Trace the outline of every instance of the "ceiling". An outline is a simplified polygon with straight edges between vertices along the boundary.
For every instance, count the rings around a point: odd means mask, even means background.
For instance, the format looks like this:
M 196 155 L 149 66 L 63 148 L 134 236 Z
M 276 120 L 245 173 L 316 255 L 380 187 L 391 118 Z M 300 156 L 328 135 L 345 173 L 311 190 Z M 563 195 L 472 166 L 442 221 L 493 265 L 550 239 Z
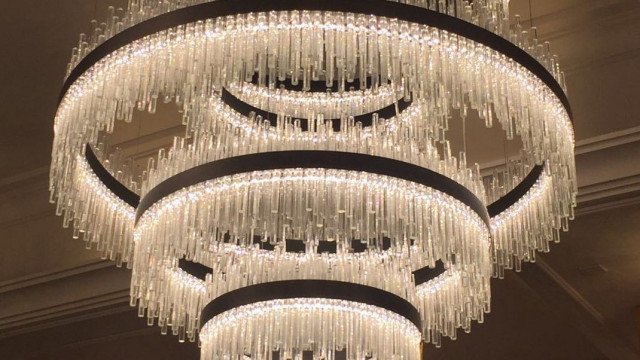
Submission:
M 429 359 L 640 359 L 637 307 L 640 301 L 640 161 L 640 0 L 530 0 L 512 0 L 512 11 L 522 14 L 523 22 L 538 26 L 540 37 L 551 42 L 567 74 L 570 101 L 574 111 L 580 193 L 578 215 L 560 244 L 553 245 L 551 253 L 540 256 L 537 262 L 523 267 L 522 273 L 509 273 L 505 280 L 495 280 L 491 313 L 484 324 L 476 324 L 470 334 L 461 334 L 457 341 L 445 341 L 441 349 L 427 348 Z M 3 359 L 86 359 L 198 358 L 194 344 L 180 344 L 170 336 L 162 337 L 156 327 L 147 327 L 128 306 L 128 272 L 99 259 L 99 254 L 85 250 L 82 241 L 74 241 L 48 200 L 48 169 L 52 140 L 53 117 L 69 54 L 80 32 L 87 31 L 90 18 L 105 12 L 108 5 L 122 6 L 125 0 L 0 1 L 0 47 L 6 50 L 0 61 L 0 187 L 0 351 Z M 140 122 L 121 129 L 116 142 L 129 154 L 148 155 L 180 128 L 170 121 L 149 121 L 146 117 Z M 146 135 L 141 142 L 132 140 L 140 133 Z M 488 134 L 473 132 L 478 137 Z

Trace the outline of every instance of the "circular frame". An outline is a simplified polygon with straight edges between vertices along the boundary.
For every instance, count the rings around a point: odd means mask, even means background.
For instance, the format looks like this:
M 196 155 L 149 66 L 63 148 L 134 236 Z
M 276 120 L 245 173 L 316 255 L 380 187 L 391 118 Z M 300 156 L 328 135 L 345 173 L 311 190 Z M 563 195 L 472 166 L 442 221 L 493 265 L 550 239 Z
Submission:
M 142 202 L 139 196 L 130 190 L 109 173 L 109 172 L 101 163 L 90 145 L 86 143 L 84 156 L 92 170 L 101 182 L 115 195 L 139 211 Z M 521 197 L 525 195 L 544 173 L 544 162 L 543 164 L 534 166 L 527 176 L 513 189 L 499 199 L 487 206 L 485 211 L 488 217 L 492 218 L 495 217 L 516 203 Z M 161 183 L 162 189 L 153 188 L 152 192 L 157 191 L 158 195 L 154 196 L 159 198 L 152 202 L 148 198 L 151 192 L 144 197 L 149 203 L 145 210 L 158 200 L 165 196 L 190 184 L 179 187 L 178 181 L 187 183 L 189 175 L 184 173 L 191 171 L 202 174 L 207 167 L 211 173 L 216 169 L 211 169 L 216 162 L 212 162 L 186 171 L 168 179 Z M 428 174 L 433 174 L 435 178 L 441 177 L 454 184 L 458 187 L 465 188 L 445 177 L 430 170 L 396 160 L 382 158 L 378 158 L 426 171 L 425 176 Z M 318 247 L 324 252 L 331 252 L 331 245 L 329 244 L 325 247 Z M 291 249 L 298 248 L 294 240 L 288 240 L 291 244 Z M 363 156 L 367 157 L 368 155 L 345 153 L 338 153 L 353 156 Z M 206 167 L 201 170 L 194 170 L 200 167 Z M 175 182 L 171 179 L 180 176 Z M 191 183 L 196 183 L 201 181 L 191 181 Z M 469 191 L 465 189 L 467 193 L 473 195 Z M 223 161 L 235 158 L 229 158 L 221 161 Z M 171 180 L 171 183 L 165 184 L 165 183 Z M 313 151 L 302 151 L 305 152 L 315 152 Z M 357 246 L 353 249 L 357 251 Z M 292 252 L 298 252 L 293 249 Z M 215 177 L 226 176 L 220 175 Z M 379 157 L 369 156 L 373 158 Z
M 486 207 L 489 214 L 489 216 L 493 218 L 506 210 L 513 205 L 529 191 L 536 183 L 540 178 L 542 176 L 545 165 L 543 164 L 534 166 L 530 172 L 527 175 L 519 184 L 506 194 Z
M 103 165 L 98 158 L 90 144 L 86 144 L 84 153 L 86 162 L 99 180 L 115 195 L 123 201 L 135 208 L 137 208 L 140 202 L 140 196 L 132 191 L 113 176 L 111 174 Z
M 266 111 L 256 107 L 243 101 L 223 87 L 221 94 L 221 101 L 240 114 L 248 117 L 251 112 L 270 122 L 272 126 L 276 126 L 277 122 L 278 114 Z M 364 127 L 371 126 L 373 122 L 373 114 L 377 114 L 381 118 L 391 118 L 401 113 L 410 106 L 412 102 L 401 99 L 400 100 L 373 112 L 353 116 L 354 122 L 361 122 Z M 333 126 L 334 131 L 340 131 L 340 119 L 327 119 L 324 121 L 331 121 Z M 301 129 L 305 132 L 308 128 L 308 119 L 301 118 Z
M 202 326 L 215 316 L 232 309 L 245 305 L 266 301 L 282 299 L 303 298 L 319 298 L 332 299 L 356 302 L 374 306 L 393 312 L 411 321 L 417 328 L 421 330 L 421 319 L 418 310 L 406 300 L 394 294 L 369 286 L 345 282 L 325 280 L 288 280 L 271 282 L 244 287 L 224 294 L 215 299 L 205 306 L 200 317 Z
M 70 73 L 63 85 L 59 100 L 61 102 L 69 88 L 93 65 L 125 45 L 149 35 L 178 26 L 203 20 L 233 15 L 260 12 L 301 10 L 316 11 L 333 11 L 366 14 L 393 18 L 418 24 L 430 26 L 467 38 L 501 53 L 527 69 L 545 84 L 556 96 L 565 108 L 570 119 L 573 118 L 569 101 L 561 86 L 550 72 L 539 62 L 524 50 L 502 37 L 476 25 L 443 13 L 415 6 L 384 0 L 362 0 L 358 1 L 342 0 L 274 0 L 270 1 L 250 0 L 243 1 L 231 0 L 220 0 L 187 7 L 154 17 L 124 30 L 104 42 L 84 57 Z
M 154 204 L 163 198 L 183 188 L 203 182 L 221 177 L 256 171 L 283 169 L 316 168 L 355 171 L 387 176 L 420 184 L 437 190 L 454 198 L 471 208 L 489 228 L 490 224 L 489 215 L 483 203 L 470 190 L 445 176 L 431 170 L 419 166 L 393 159 L 356 153 L 329 151 L 302 150 L 300 151 L 283 151 L 259 153 L 226 158 L 194 167 L 165 180 L 149 191 L 141 200 L 136 212 L 136 222 Z
M 427 282 L 443 274 L 446 270 L 442 261 L 437 261 L 434 267 L 424 267 L 413 272 L 415 284 L 417 286 Z M 188 274 L 201 280 L 205 280 L 207 275 L 212 273 L 214 271 L 209 267 L 199 263 L 181 258 L 178 262 L 178 268 L 179 268 Z

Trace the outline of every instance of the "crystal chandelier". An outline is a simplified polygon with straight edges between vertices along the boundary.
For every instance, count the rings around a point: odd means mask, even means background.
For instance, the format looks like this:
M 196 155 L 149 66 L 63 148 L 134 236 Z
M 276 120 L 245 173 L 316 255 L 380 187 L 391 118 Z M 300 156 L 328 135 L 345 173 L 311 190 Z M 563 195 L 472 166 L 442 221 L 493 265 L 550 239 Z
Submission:
M 422 342 L 440 345 L 443 336 L 455 339 L 458 328 L 468 332 L 473 321 L 481 322 L 490 309 L 490 280 L 535 259 L 536 251 L 546 252 L 572 218 L 577 190 L 571 113 L 557 59 L 532 31 L 509 23 L 508 0 L 325 0 L 130 0 L 126 9 L 115 9 L 87 35 L 82 34 L 72 53 L 55 120 L 49 191 L 65 226 L 106 257 L 131 268 L 131 302 L 149 322 L 188 341 L 199 341 L 202 359 L 420 359 Z M 150 158 L 143 172 L 110 146 L 115 127 L 134 121 L 140 112 L 161 113 L 172 103 L 180 110 L 173 115 L 182 132 Z M 467 161 L 466 144 L 454 155 L 449 126 L 454 122 L 481 121 L 488 127 L 499 126 L 507 140 L 518 139 L 521 154 L 490 173 Z

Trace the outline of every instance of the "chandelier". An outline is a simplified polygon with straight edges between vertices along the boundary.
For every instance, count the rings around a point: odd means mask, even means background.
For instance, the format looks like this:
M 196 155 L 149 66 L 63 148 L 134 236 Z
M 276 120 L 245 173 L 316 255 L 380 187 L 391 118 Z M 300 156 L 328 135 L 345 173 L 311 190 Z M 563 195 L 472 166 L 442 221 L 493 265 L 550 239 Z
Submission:
M 508 0 L 268 0 L 129 0 L 127 9 L 115 9 L 87 35 L 82 34 L 72 54 L 55 118 L 50 184 L 51 200 L 73 233 L 108 258 L 131 269 L 131 304 L 153 324 L 185 341 L 199 341 L 202 359 L 420 359 L 422 342 L 439 346 L 444 336 L 454 339 L 459 328 L 467 332 L 490 311 L 490 280 L 535 259 L 537 251 L 546 252 L 572 218 L 577 191 L 571 113 L 557 59 L 535 33 L 509 21 Z M 172 103 L 180 133 L 148 160 L 142 172 L 111 144 L 115 128 L 137 120 L 138 113 L 165 113 Z M 473 121 L 502 128 L 504 138 L 520 144 L 519 154 L 491 172 L 467 161 L 466 134 L 455 152 L 449 125 Z

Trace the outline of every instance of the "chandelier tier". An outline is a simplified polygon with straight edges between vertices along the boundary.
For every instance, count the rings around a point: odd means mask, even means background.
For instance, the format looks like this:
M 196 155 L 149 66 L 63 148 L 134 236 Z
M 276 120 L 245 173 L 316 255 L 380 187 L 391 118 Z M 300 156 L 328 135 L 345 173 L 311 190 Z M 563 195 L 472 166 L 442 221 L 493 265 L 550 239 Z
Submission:
M 343 282 L 320 280 L 292 280 L 271 282 L 242 288 L 218 297 L 204 308 L 202 315 L 205 323 L 200 333 L 203 344 L 202 357 L 208 359 L 224 358 L 230 354 L 232 358 L 258 354 L 260 358 L 275 357 L 273 352 L 278 352 L 278 358 L 287 359 L 301 358 L 306 351 L 318 358 L 332 358 L 335 352 L 344 349 L 347 358 L 360 359 L 370 357 L 394 359 L 399 358 L 411 360 L 420 358 L 420 318 L 417 309 L 401 298 L 372 287 Z M 254 342 L 256 338 L 265 340 L 256 347 Z M 252 348 L 248 355 L 244 350 Z
M 210 248 L 231 243 L 244 247 L 253 247 L 255 236 L 275 246 L 287 239 L 302 239 L 307 247 L 305 251 L 316 252 L 317 241 L 335 242 L 339 252 L 351 252 L 353 240 L 360 240 L 369 251 L 382 251 L 386 246 L 396 250 L 409 246 L 421 254 L 440 256 L 444 252 L 468 247 L 467 243 L 478 237 L 486 238 L 489 219 L 483 203 L 464 187 L 433 171 L 393 159 L 343 152 L 317 151 L 285 151 L 253 154 L 223 159 L 189 169 L 162 182 L 144 196 L 138 206 L 137 239 L 148 237 L 166 247 L 180 237 L 181 251 L 186 254 L 187 249 Z M 458 226 L 452 219 L 463 220 L 465 226 Z
M 132 268 L 131 302 L 148 321 L 186 341 L 200 341 L 202 359 L 420 359 L 422 341 L 440 345 L 443 337 L 456 338 L 457 328 L 467 331 L 490 310 L 490 280 L 535 259 L 536 250 L 546 252 L 573 216 L 576 192 L 572 117 L 557 59 L 531 32 L 510 25 L 507 0 L 430 0 L 401 3 L 386 0 L 154 1 L 130 0 L 126 10 L 110 9 L 109 17 L 74 47 L 55 120 L 50 192 L 65 225 L 108 258 Z M 110 145 L 117 120 L 136 121 L 136 111 L 163 112 L 170 101 L 177 105 L 176 121 L 182 132 L 149 159 L 143 172 Z M 467 161 L 465 125 L 469 120 L 502 127 L 505 138 L 521 144 L 520 155 L 491 172 Z M 463 124 L 463 143 L 452 140 L 450 126 L 458 120 Z

